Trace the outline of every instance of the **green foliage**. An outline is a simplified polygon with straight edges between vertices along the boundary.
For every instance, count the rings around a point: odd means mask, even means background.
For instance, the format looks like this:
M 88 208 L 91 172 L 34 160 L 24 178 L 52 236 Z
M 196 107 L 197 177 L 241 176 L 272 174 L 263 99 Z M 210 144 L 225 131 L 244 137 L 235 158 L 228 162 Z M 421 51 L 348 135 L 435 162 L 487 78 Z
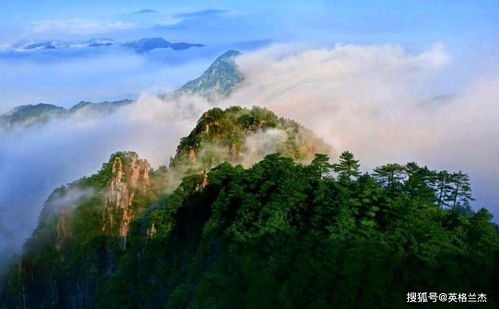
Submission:
M 284 133 L 285 139 L 281 142 L 273 141 L 281 144 L 273 146 L 282 154 L 298 160 L 311 160 L 315 152 L 323 151 L 327 148 L 326 144 L 296 122 L 279 117 L 272 112 L 264 108 L 256 107 L 249 109 L 234 106 L 223 110 L 217 107 L 209 110 L 199 119 L 196 126 L 187 137 L 182 137 L 175 156 L 171 161 L 170 168 L 179 170 L 188 166 L 192 168 L 196 167 L 196 163 L 201 170 L 206 170 L 226 161 L 237 164 L 239 159 L 239 153 L 243 153 L 247 150 L 245 144 L 246 138 L 258 132 L 264 132 L 270 129 L 277 129 Z M 195 153 L 197 162 L 192 162 L 191 152 Z
M 337 173 L 338 173 L 340 177 L 344 177 L 348 178 L 353 177 L 358 177 L 360 174 L 359 170 L 360 164 L 359 166 L 359 161 L 354 159 L 354 155 L 350 152 L 349 151 L 345 151 L 340 155 L 339 159 L 339 163 L 333 165 L 333 170 Z
M 9 289 L 2 292 L 10 304 L 22 304 L 22 293 L 28 293 L 27 303 L 34 307 L 64 306 L 77 307 L 81 305 L 102 308 L 405 308 L 407 291 L 470 292 L 488 293 L 488 307 L 493 308 L 499 303 L 494 292 L 497 285 L 499 238 L 497 227 L 490 222 L 492 216 L 484 209 L 462 215 L 460 206 L 472 199 L 466 174 L 433 171 L 412 162 L 405 165 L 389 164 L 376 168 L 373 174 L 360 174 L 358 161 L 346 151 L 337 164 L 330 163 L 328 157 L 319 153 L 309 165 L 297 163 L 290 158 L 277 154 L 270 155 L 249 169 L 225 163 L 219 165 L 208 173 L 206 185 L 203 175 L 195 174 L 184 178 L 182 184 L 166 198 L 157 201 L 155 197 L 138 194 L 133 206 L 145 209 L 143 215 L 134 219 L 129 235 L 129 245 L 126 251 L 121 250 L 113 237 L 100 231 L 101 218 L 93 205 L 101 203 L 98 195 L 83 201 L 76 210 L 72 245 L 60 251 L 48 246 L 38 254 L 24 256 L 21 270 L 10 272 Z M 107 171 L 104 165 L 103 174 L 85 182 L 98 186 Z M 220 110 L 208 117 L 221 121 Z M 454 201 L 457 207 L 441 207 L 440 201 L 453 205 Z M 441 198 L 442 180 L 447 188 Z M 336 180 L 331 174 L 334 169 L 339 174 Z
M 399 164 L 388 164 L 381 166 L 374 169 L 374 173 L 373 175 L 378 181 L 389 189 L 394 190 L 401 185 L 401 182 L 406 178 L 406 172 L 405 167 Z
M 112 169 L 113 164 L 116 158 L 119 158 L 122 162 L 123 165 L 129 164 L 131 156 L 136 155 L 136 153 L 132 152 L 116 152 L 110 156 L 108 162 L 104 163 L 100 171 L 88 177 L 84 177 L 74 183 L 83 188 L 92 188 L 97 190 L 101 190 L 107 187 L 112 176 L 113 176 Z

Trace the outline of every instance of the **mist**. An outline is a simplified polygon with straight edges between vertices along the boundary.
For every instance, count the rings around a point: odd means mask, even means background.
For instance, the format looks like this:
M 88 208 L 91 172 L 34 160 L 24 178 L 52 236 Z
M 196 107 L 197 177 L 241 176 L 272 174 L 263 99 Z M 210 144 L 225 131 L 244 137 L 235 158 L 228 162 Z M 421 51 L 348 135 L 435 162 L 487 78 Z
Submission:
M 476 199 L 473 208 L 486 207 L 497 216 L 499 212 L 499 198 L 496 193 L 499 186 L 499 123 L 496 116 L 499 111 L 499 74 L 488 74 L 476 79 L 473 83 L 460 86 L 451 96 L 444 96 L 434 85 L 449 77 L 449 67 L 460 66 L 461 62 L 446 52 L 444 44 L 437 44 L 418 54 L 408 54 L 400 46 L 388 44 L 384 45 L 337 45 L 332 48 L 306 49 L 292 45 L 278 45 L 239 57 L 237 62 L 246 78 L 245 84 L 226 101 L 223 105 L 263 106 L 282 116 L 294 119 L 317 134 L 337 149 L 336 155 L 345 150 L 351 151 L 361 160 L 363 170 L 368 171 L 377 166 L 392 162 L 404 163 L 414 161 L 434 169 L 462 170 L 470 175 Z
M 207 107 L 201 103 L 189 105 L 187 97 L 182 108 L 172 102 L 169 104 L 164 102 L 160 112 L 151 109 L 161 101 L 155 97 L 143 94 L 135 105 L 124 107 L 107 118 L 89 119 L 79 115 L 63 120 L 54 120 L 44 125 L 26 128 L 18 128 L 11 132 L 0 131 L 0 213 L 0 250 L 4 258 L 14 252 L 19 252 L 25 239 L 30 236 L 37 223 L 43 204 L 53 189 L 98 171 L 103 163 L 108 161 L 111 154 L 117 151 L 128 150 L 136 151 L 141 157 L 146 159 L 155 167 L 169 162 L 170 155 L 174 154 L 180 137 L 188 134 L 198 118 Z
M 409 54 L 397 45 L 338 45 L 331 48 L 307 49 L 304 45 L 276 45 L 240 56 L 237 61 L 245 77 L 243 84 L 228 98 L 216 104 L 222 107 L 237 105 L 246 107 L 259 106 L 265 107 L 282 116 L 296 120 L 333 146 L 332 159 L 344 150 L 350 150 L 360 159 L 364 171 L 385 163 L 414 161 L 436 169 L 462 170 L 470 174 L 476 198 L 474 208 L 485 206 L 497 216 L 499 200 L 495 193 L 499 185 L 499 124 L 495 116 L 499 110 L 499 79 L 491 76 L 459 88 L 454 95 L 444 100 L 432 99 L 441 93 L 433 88 L 435 82 L 447 77 L 442 73 L 450 66 L 459 65 L 459 61 L 447 53 L 443 45 L 437 44 L 417 54 Z M 187 135 L 194 127 L 198 118 L 213 105 L 200 97 L 186 96 L 174 101 L 163 101 L 146 91 L 132 104 L 105 118 L 93 119 L 80 117 L 63 120 L 54 120 L 43 126 L 17 129 L 9 132 L 0 131 L 0 251 L 6 256 L 20 251 L 23 243 L 35 227 L 43 204 L 53 189 L 86 175 L 94 174 L 114 151 L 133 150 L 155 167 L 167 163 L 174 154 L 180 138 Z M 281 138 L 282 132 L 257 132 L 246 141 L 250 149 L 261 144 L 266 149 L 272 149 L 270 143 Z M 260 158 L 262 154 L 253 151 L 248 157 Z

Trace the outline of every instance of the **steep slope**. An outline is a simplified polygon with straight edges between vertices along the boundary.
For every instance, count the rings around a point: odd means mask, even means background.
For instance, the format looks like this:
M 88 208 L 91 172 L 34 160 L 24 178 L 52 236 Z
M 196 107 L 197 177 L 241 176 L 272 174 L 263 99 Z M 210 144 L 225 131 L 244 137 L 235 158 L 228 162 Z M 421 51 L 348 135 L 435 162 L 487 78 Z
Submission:
M 129 177 L 136 179 L 137 189 L 117 190 L 125 195 L 145 189 L 147 205 L 131 222 L 127 236 L 130 244 L 123 248 L 118 228 L 113 232 L 104 229 L 108 194 L 102 194 L 99 201 L 85 197 L 74 210 L 73 223 L 68 225 L 63 213 L 53 217 L 57 232 L 72 230 L 72 238 L 60 247 L 48 242 L 34 250 L 33 245 L 42 243 L 40 239 L 32 239 L 22 260 L 13 268 L 0 292 L 5 308 L 40 308 L 53 307 L 76 308 L 281 308 L 407 308 L 407 291 L 451 291 L 486 295 L 485 308 L 497 308 L 497 295 L 493 292 L 498 282 L 499 235 L 486 209 L 464 216 L 452 210 L 439 208 L 435 202 L 436 192 L 427 176 L 433 172 L 412 163 L 404 167 L 406 177 L 388 186 L 374 175 L 350 176 L 351 160 L 331 166 L 326 156 L 319 155 L 307 166 L 277 154 L 269 155 L 249 169 L 224 163 L 206 173 L 187 176 L 172 194 L 155 196 L 147 184 L 163 177 L 164 172 L 156 171 L 145 177 L 134 178 L 144 165 L 131 153 L 121 153 L 112 157 L 99 173 L 79 181 L 81 187 L 121 188 Z M 340 172 L 337 178 L 326 176 L 332 168 Z
M 209 68 L 198 78 L 187 83 L 173 93 L 176 96 L 186 94 L 193 94 L 205 97 L 212 101 L 216 100 L 218 98 L 227 96 L 238 87 L 244 78 L 235 61 L 235 58 L 240 55 L 239 51 L 229 50 L 217 58 Z
M 122 251 L 127 248 L 127 237 L 132 219 L 146 208 L 145 199 L 152 200 L 157 198 L 156 186 L 157 174 L 151 173 L 149 164 L 132 152 L 119 152 L 111 156 L 109 162 L 105 163 L 99 172 L 57 189 L 51 195 L 44 206 L 38 226 L 26 244 L 22 263 L 18 264 L 17 271 L 22 276 L 27 276 L 23 288 L 22 304 L 18 299 L 7 302 L 8 307 L 22 307 L 37 308 L 49 306 L 84 308 L 86 303 L 93 303 L 95 299 L 95 283 L 104 273 L 112 273 Z M 61 277 L 60 271 L 71 269 L 71 273 Z M 74 300 L 75 292 L 78 296 Z
M 471 197 L 465 174 L 430 170 L 415 163 L 386 165 L 376 168 L 372 174 L 360 174 L 358 161 L 348 151 L 342 154 L 338 163 L 330 164 L 327 155 L 315 153 L 330 150 L 325 143 L 294 121 L 278 117 L 267 109 L 231 107 L 225 110 L 214 108 L 203 114 L 190 134 L 182 139 L 169 165 L 153 169 L 133 152 L 114 153 L 97 173 L 55 190 L 44 205 L 38 226 L 26 244 L 24 252 L 0 282 L 0 308 L 340 308 L 406 308 L 408 291 L 434 291 L 442 293 L 484 294 L 487 300 L 483 307 L 496 308 L 498 303 L 495 287 L 499 284 L 499 233 L 486 210 L 462 212 L 460 206 L 468 206 Z M 461 180 L 452 180 L 455 175 L 462 175 Z
M 236 106 L 225 109 L 214 108 L 204 113 L 198 121 L 196 126 L 188 136 L 181 139 L 176 155 L 172 160 L 170 166 L 185 166 L 187 161 L 192 166 L 206 169 L 227 161 L 236 164 L 249 165 L 262 159 L 267 154 L 278 152 L 300 161 L 311 161 L 315 153 L 329 153 L 331 149 L 328 145 L 310 131 L 294 121 L 277 116 L 267 109 L 255 107 L 250 110 Z
M 195 129 L 187 137 L 183 138 L 169 167 L 161 167 L 153 171 L 147 162 L 132 152 L 120 152 L 112 155 L 99 172 L 55 190 L 44 205 L 38 226 L 26 244 L 23 259 L 12 275 L 31 278 L 21 283 L 25 294 L 21 297 L 32 307 L 42 307 L 51 303 L 80 308 L 86 303 L 95 303 L 96 283 L 114 272 L 119 263 L 119 259 L 129 246 L 129 235 L 134 222 L 159 204 L 163 203 L 186 175 L 193 173 L 200 178 L 199 188 L 205 187 L 208 170 L 221 162 L 243 163 L 248 165 L 277 150 L 297 160 L 310 160 L 315 152 L 328 151 L 329 147 L 309 131 L 293 121 L 278 117 L 270 111 L 259 108 L 247 109 L 233 107 L 225 110 L 215 108 L 208 111 L 200 118 Z M 20 304 L 20 299 L 13 295 L 9 303 Z M 254 141 L 262 138 L 268 139 L 265 144 Z M 69 270 L 76 265 L 80 265 L 78 271 Z M 62 274 L 71 271 L 71 279 Z M 87 252 L 83 257 L 75 252 Z M 154 235 L 154 226 L 148 232 Z

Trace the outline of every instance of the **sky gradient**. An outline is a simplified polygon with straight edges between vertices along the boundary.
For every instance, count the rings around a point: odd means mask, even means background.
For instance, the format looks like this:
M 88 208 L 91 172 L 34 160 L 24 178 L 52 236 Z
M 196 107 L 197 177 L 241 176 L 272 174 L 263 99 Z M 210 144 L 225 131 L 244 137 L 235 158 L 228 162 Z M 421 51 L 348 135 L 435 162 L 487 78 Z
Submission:
M 499 4 L 495 1 L 262 1 L 190 1 L 186 4 L 175 1 L 78 1 L 43 0 L 39 1 L 0 1 L 0 70 L 4 73 L 0 77 L 0 113 L 16 105 L 44 102 L 68 106 L 83 100 L 97 101 L 136 97 L 145 89 L 172 88 L 199 74 L 214 57 L 227 49 L 251 50 L 273 43 L 306 42 L 310 47 L 331 46 L 337 43 L 372 44 L 391 43 L 400 45 L 409 52 L 418 53 L 437 43 L 443 44 L 450 55 L 460 61 L 446 69 L 448 77 L 435 84 L 435 93 L 447 93 L 457 91 L 462 83 L 476 78 L 477 74 L 496 74 L 499 54 Z M 205 44 L 205 48 L 180 52 L 158 50 L 139 56 L 129 51 L 79 50 L 50 51 L 23 53 L 11 51 L 18 42 L 65 40 L 73 41 L 103 38 L 127 41 L 146 37 L 162 37 L 172 42 L 180 41 Z

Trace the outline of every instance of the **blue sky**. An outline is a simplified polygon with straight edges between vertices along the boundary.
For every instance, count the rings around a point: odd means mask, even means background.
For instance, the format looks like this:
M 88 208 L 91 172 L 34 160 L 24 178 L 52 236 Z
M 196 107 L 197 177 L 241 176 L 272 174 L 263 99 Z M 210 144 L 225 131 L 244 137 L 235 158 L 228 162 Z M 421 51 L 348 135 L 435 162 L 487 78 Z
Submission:
M 402 1 L 178 1 L 76 1 L 51 0 L 22 1 L 0 1 L 0 70 L 4 72 L 0 78 L 0 113 L 16 105 L 40 102 L 70 105 L 83 99 L 95 101 L 137 96 L 144 89 L 157 87 L 172 88 L 197 75 L 219 54 L 228 49 L 250 50 L 276 42 L 306 42 L 312 46 L 331 46 L 337 43 L 371 44 L 392 43 L 400 45 L 409 52 L 419 52 L 438 42 L 444 44 L 449 54 L 463 61 L 448 69 L 450 78 L 439 86 L 441 92 L 452 92 L 455 84 L 497 66 L 499 54 L 499 4 L 495 1 L 438 1 L 434 0 Z M 17 42 L 48 40 L 86 40 L 92 38 L 109 38 L 123 41 L 160 36 L 172 42 L 181 41 L 206 44 L 206 47 L 185 52 L 156 51 L 140 56 L 121 51 L 50 51 L 26 53 L 15 53 L 10 51 Z

